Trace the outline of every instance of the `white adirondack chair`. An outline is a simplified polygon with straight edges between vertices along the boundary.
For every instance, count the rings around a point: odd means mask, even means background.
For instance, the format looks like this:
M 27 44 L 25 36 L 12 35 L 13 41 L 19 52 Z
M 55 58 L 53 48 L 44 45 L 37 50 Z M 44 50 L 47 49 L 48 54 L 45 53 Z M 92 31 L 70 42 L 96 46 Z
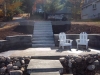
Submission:
M 78 50 L 78 46 L 81 45 L 86 45 L 86 49 L 88 49 L 88 40 L 89 42 L 88 36 L 86 32 L 81 32 L 83 33 L 80 33 L 79 39 L 76 39 L 77 44 L 77 48 Z
M 64 50 L 64 46 L 70 46 L 70 50 L 72 47 L 72 41 L 74 40 L 66 39 L 66 34 L 64 32 L 60 32 L 62 33 L 59 33 L 59 41 L 58 39 L 59 43 L 59 47 L 62 47 Z

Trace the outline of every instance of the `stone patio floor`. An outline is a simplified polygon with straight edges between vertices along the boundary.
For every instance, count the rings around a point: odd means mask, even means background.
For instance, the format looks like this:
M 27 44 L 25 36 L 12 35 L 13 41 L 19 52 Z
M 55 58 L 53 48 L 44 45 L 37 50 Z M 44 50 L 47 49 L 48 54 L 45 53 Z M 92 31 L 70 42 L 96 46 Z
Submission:
M 51 48 L 47 47 L 49 48 L 28 48 L 24 50 L 10 50 L 5 52 L 1 52 L 0 55 L 1 56 L 6 56 L 4 57 L 12 56 L 16 57 L 19 56 L 17 57 L 22 56 L 31 56 L 36 57 L 41 56 L 39 57 L 44 56 L 60 56 L 73 55 L 80 55 L 89 54 L 93 54 L 100 53 L 100 51 L 96 49 L 91 49 L 90 47 L 88 51 L 86 51 L 78 50 L 77 52 L 77 50 L 73 48 L 72 50 L 71 48 L 71 51 L 67 49 L 65 49 L 63 50 L 56 47 L 55 48 Z

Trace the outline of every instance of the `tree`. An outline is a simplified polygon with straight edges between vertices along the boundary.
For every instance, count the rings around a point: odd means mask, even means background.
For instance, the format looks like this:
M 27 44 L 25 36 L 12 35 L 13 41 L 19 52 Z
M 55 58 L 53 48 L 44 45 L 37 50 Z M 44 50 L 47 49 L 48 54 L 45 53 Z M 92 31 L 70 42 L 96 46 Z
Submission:
M 81 15 L 81 9 L 83 2 L 83 0 L 66 0 L 66 4 L 64 5 L 68 8 L 69 6 L 72 12 L 72 15 L 74 19 L 80 19 Z
M 7 16 L 9 17 L 13 17 L 13 15 L 19 12 L 20 14 L 20 7 L 22 4 L 20 0 L 8 0 L 7 3 Z
M 5 0 L 0 0 L 0 4 L 2 4 L 4 1 Z
M 3 3 L 4 5 L 4 0 L 0 0 L 0 17 L 3 17 L 4 15 L 4 10 Z
M 22 3 L 21 9 L 26 13 L 28 13 L 32 14 L 32 7 L 33 5 L 35 0 L 23 0 Z
M 63 8 L 63 4 L 61 4 L 61 0 L 47 0 L 43 3 L 45 3 L 44 6 L 44 10 L 45 12 L 54 13 L 57 11 L 62 9 Z

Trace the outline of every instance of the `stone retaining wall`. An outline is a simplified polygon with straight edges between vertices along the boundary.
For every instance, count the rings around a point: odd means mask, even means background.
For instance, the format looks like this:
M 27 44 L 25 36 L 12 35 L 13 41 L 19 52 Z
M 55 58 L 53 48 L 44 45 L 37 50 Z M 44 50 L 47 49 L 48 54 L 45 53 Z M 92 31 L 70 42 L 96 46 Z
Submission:
M 100 34 L 89 34 L 88 38 L 90 39 L 89 44 L 90 47 L 100 48 Z M 79 39 L 79 34 L 68 34 L 66 35 L 68 39 L 72 39 L 73 40 L 72 45 L 72 46 L 76 46 L 77 44 L 76 43 L 76 39 Z M 58 38 L 59 35 L 58 34 L 54 34 L 55 45 L 58 46 L 59 46 L 59 40 L 58 42 L 59 36 Z
M 70 25 L 71 25 L 71 21 L 51 21 L 52 25 L 67 25 L 65 24 Z
M 69 21 L 52 21 L 51 24 L 52 22 L 53 33 L 55 34 L 59 34 L 61 32 L 65 32 L 69 30 L 70 30 L 71 26 L 71 22 Z
M 15 36 L 8 36 L 7 35 L 6 40 L 0 40 L 0 52 L 5 51 L 3 50 L 14 49 L 18 49 L 23 48 L 32 47 L 32 45 L 31 47 L 32 43 L 31 39 L 32 35 L 17 35 Z

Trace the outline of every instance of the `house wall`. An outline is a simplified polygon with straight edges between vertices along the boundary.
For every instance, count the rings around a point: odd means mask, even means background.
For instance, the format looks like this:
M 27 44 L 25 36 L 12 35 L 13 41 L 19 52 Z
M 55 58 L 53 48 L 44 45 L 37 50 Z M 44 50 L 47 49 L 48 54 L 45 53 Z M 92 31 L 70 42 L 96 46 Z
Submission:
M 100 18 L 100 1 L 98 0 L 99 1 L 94 1 L 90 3 L 85 4 L 82 8 L 81 17 L 81 19 L 91 19 Z M 93 5 L 95 2 L 96 6 L 96 9 L 93 9 Z

